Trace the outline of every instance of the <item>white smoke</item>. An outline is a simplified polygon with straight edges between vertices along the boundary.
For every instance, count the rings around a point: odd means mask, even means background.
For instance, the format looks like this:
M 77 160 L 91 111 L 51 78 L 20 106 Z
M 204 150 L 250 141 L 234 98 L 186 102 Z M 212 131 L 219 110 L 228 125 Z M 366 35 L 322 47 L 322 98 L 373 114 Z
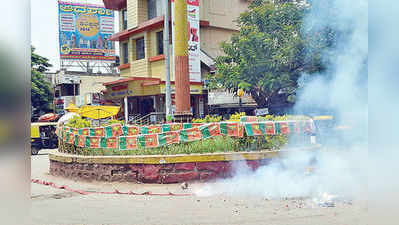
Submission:
M 328 193 L 349 198 L 367 198 L 368 146 L 368 103 L 367 88 L 368 76 L 367 72 L 368 50 L 368 0 L 349 1 L 345 0 L 330 0 L 328 1 L 313 1 L 312 11 L 306 21 L 304 29 L 322 29 L 328 26 L 339 31 L 341 35 L 336 48 L 325 53 L 326 61 L 330 62 L 326 74 L 320 74 L 317 78 L 305 79 L 305 86 L 299 94 L 295 108 L 299 111 L 305 110 L 312 110 L 315 106 L 327 108 L 335 114 L 338 124 L 349 126 L 351 128 L 338 137 L 330 137 L 339 139 L 343 144 L 337 145 L 325 145 L 321 151 L 314 152 L 304 151 L 292 151 L 280 159 L 260 168 L 256 172 L 252 172 L 243 164 L 237 165 L 236 175 L 230 179 L 215 182 L 207 185 L 196 193 L 201 196 L 218 194 L 239 195 L 255 195 L 270 198 L 299 197 L 319 197 Z M 313 161 L 314 172 L 306 174 L 306 169 L 310 166 Z M 334 17 L 325 16 L 334 14 Z M 309 77 L 305 73 L 304 78 Z
M 399 77 L 398 78 L 399 47 L 398 42 L 399 30 L 395 28 L 399 20 L 399 2 L 394 0 L 374 0 L 370 1 L 371 7 L 369 20 L 370 22 L 370 63 L 369 67 L 370 77 L 369 95 L 371 104 L 370 119 L 370 129 L 369 142 L 370 146 L 369 151 L 370 162 L 369 169 L 369 188 L 370 200 L 369 204 L 370 210 L 370 224 L 398 224 L 398 217 L 397 208 L 399 197 L 398 191 L 399 187 L 399 181 L 397 178 L 397 171 L 399 171 L 398 156 L 399 158 L 397 133 L 399 109 L 397 102 Z

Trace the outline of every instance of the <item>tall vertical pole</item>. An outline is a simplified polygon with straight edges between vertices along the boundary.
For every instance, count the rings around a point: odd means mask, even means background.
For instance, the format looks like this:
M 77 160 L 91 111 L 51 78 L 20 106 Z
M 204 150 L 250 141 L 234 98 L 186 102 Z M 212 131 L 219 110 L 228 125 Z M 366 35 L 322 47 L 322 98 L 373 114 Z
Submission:
M 55 87 L 54 83 L 55 83 L 54 80 L 52 85 L 53 87 L 53 111 L 56 115 L 56 108 L 55 103 L 56 99 L 55 94 Z
M 242 112 L 242 99 L 240 95 L 239 100 L 239 112 Z
M 167 119 L 170 114 L 171 116 L 171 97 L 170 76 L 170 47 L 169 42 L 170 44 L 169 37 L 169 0 L 165 0 L 166 3 L 164 9 L 165 7 L 164 25 L 164 29 L 163 33 L 164 37 L 164 44 L 165 64 L 165 69 L 166 81 L 165 79 L 166 87 L 166 115 Z
M 175 76 L 176 116 L 183 118 L 191 114 L 190 107 L 190 88 L 189 73 L 188 50 L 188 35 L 187 4 L 187 0 L 175 0 L 175 38 L 174 36 L 175 45 L 174 49 L 175 53 L 174 55 L 175 59 L 174 61 L 175 65 Z
M 73 102 L 76 106 L 77 103 L 76 98 L 76 87 L 74 81 L 72 81 L 73 89 Z

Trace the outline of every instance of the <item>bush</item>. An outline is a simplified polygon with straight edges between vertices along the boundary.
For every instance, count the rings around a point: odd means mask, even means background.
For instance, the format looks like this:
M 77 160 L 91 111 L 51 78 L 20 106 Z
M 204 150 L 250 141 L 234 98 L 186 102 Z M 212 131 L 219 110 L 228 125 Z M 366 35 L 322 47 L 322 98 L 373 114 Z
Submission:
M 193 119 L 192 122 L 195 123 L 204 123 L 219 122 L 222 120 L 222 116 L 213 117 L 209 115 L 206 115 L 205 118 L 201 119 L 200 118 L 196 119 Z
M 71 119 L 70 119 L 66 125 L 67 126 L 73 128 L 80 128 L 91 127 L 91 122 L 78 116 L 75 116 Z
M 228 121 L 236 122 L 240 122 L 240 118 L 243 116 L 246 116 L 246 113 L 244 112 L 238 113 L 240 112 L 236 112 L 236 113 L 231 115 L 229 120 Z
M 112 119 L 108 121 L 104 124 L 102 125 L 104 126 L 108 126 L 113 124 L 117 124 L 118 123 L 122 125 L 124 124 L 124 121 L 117 120 L 113 119 Z

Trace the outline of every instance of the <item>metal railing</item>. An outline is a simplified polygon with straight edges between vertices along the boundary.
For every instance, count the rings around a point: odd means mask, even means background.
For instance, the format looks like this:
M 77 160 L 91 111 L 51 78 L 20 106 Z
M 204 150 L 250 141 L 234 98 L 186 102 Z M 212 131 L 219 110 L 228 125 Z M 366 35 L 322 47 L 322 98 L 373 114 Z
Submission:
M 130 114 L 128 117 L 128 122 L 130 123 L 139 119 L 140 119 L 141 115 L 142 114 Z
M 142 125 L 158 124 L 165 123 L 166 119 L 166 116 L 164 112 L 152 112 L 140 118 L 138 118 L 129 122 L 129 123 L 144 126 Z

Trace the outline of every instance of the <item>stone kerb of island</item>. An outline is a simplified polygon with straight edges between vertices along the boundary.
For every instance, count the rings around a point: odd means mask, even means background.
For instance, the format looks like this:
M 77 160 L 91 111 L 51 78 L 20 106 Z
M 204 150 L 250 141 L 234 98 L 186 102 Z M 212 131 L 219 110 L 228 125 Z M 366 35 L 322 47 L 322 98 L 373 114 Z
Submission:
M 50 162 L 50 175 L 59 176 L 76 179 L 90 181 L 123 182 L 162 183 L 175 183 L 195 180 L 206 181 L 218 178 L 227 178 L 232 176 L 234 171 L 234 162 L 240 161 L 246 163 L 251 170 L 256 170 L 260 166 L 268 164 L 272 158 L 277 157 L 281 154 L 281 151 L 234 152 L 224 153 L 200 154 L 178 155 L 158 155 L 136 156 L 86 156 L 66 154 L 54 150 L 49 154 Z

